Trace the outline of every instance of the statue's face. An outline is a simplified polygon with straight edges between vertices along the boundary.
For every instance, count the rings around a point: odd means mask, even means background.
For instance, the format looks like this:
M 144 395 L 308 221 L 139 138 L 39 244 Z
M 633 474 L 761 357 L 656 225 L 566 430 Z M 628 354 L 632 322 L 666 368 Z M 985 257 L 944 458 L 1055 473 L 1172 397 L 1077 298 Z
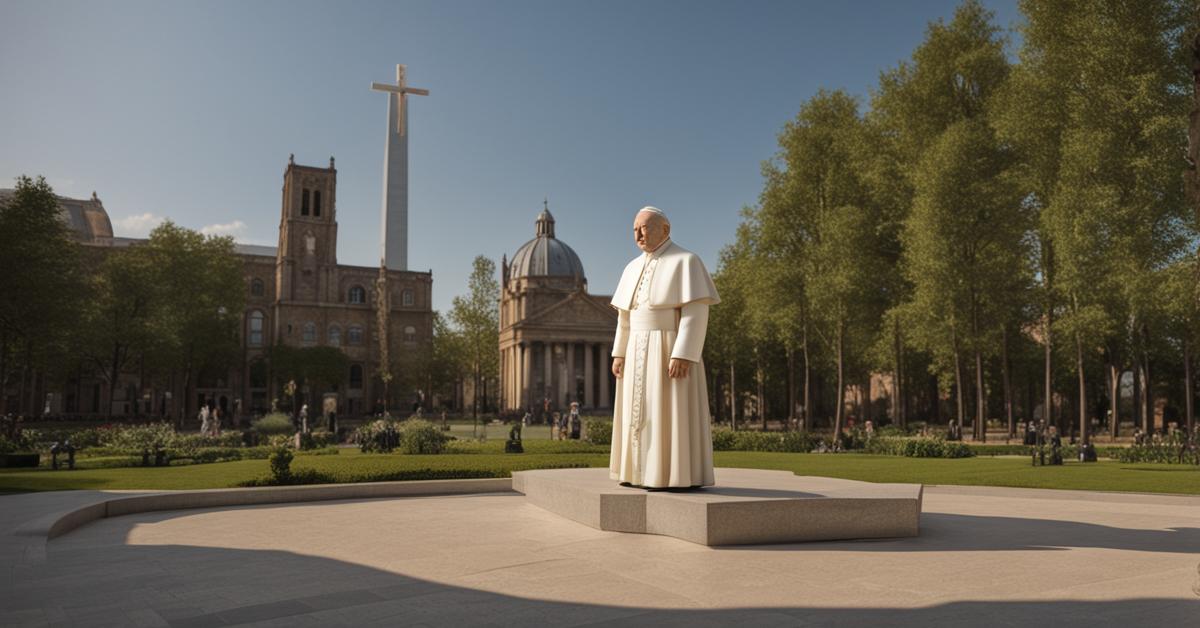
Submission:
M 633 229 L 635 241 L 639 249 L 648 252 L 654 251 L 669 237 L 670 226 L 658 215 L 652 212 L 639 212 L 635 218 Z

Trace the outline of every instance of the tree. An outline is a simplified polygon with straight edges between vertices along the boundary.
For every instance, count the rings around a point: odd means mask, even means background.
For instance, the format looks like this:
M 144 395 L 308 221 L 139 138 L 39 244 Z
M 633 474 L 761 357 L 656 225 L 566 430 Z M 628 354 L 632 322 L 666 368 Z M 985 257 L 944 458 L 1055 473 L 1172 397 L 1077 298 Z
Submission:
M 225 370 L 238 359 L 240 351 L 239 330 L 245 299 L 242 261 L 234 252 L 232 238 L 227 236 L 207 236 L 167 221 L 155 228 L 144 246 L 157 271 L 153 326 L 158 342 L 156 350 L 158 362 L 168 372 L 182 374 L 185 402 L 178 408 L 180 421 L 190 413 L 196 375 L 203 369 Z
M 1128 346 L 1144 402 L 1134 405 L 1145 426 L 1150 416 L 1150 350 L 1153 321 L 1162 320 L 1153 293 L 1157 273 L 1178 257 L 1186 237 L 1181 230 L 1187 219 L 1180 186 L 1171 169 L 1183 136 L 1187 80 L 1183 37 L 1185 21 L 1194 10 L 1181 0 L 1156 0 L 1131 4 L 1109 0 L 1090 0 L 1072 3 L 1021 2 L 1027 19 L 1020 67 L 997 104 L 1000 135 L 1015 145 L 1026 164 L 1025 188 L 1041 213 L 1042 254 L 1051 258 L 1053 282 L 1047 284 L 1046 297 L 1062 303 L 1061 321 L 1046 328 L 1070 339 L 1079 388 L 1078 407 L 1081 434 L 1087 439 L 1087 405 L 1084 365 L 1097 346 L 1105 345 L 1111 364 L 1123 343 Z M 1125 332 L 1125 344 L 1112 337 Z M 1047 308 L 1047 322 L 1055 312 Z
M 1020 197 L 1008 174 L 1012 158 L 995 137 L 988 119 L 988 103 L 1009 74 L 1003 39 L 992 22 L 993 16 L 978 2 L 970 0 L 960 6 L 949 23 L 930 23 L 925 40 L 913 54 L 912 60 L 884 74 L 874 98 L 873 124 L 880 126 L 882 145 L 898 157 L 907 186 L 895 182 L 881 187 L 894 206 L 911 200 L 910 210 L 903 218 L 901 265 L 911 288 L 907 304 L 892 316 L 893 326 L 906 319 L 919 328 L 909 335 L 922 348 L 932 352 L 944 378 L 949 368 L 954 382 L 957 421 L 961 430 L 964 414 L 963 355 L 973 356 L 975 376 L 975 434 L 978 439 L 986 435 L 986 401 L 983 365 L 990 346 L 1001 345 L 1010 322 L 1003 317 L 1012 310 L 1000 306 L 1021 283 L 1026 222 Z M 903 283 L 895 292 L 905 294 Z
M 90 289 L 82 311 L 83 324 L 78 328 L 76 348 L 107 384 L 107 415 L 112 417 L 112 401 L 120 377 L 137 357 L 149 355 L 152 368 L 156 363 L 167 363 L 171 359 L 161 353 L 161 347 L 172 345 L 173 339 L 164 334 L 161 319 L 155 309 L 161 305 L 162 273 L 149 249 L 143 246 L 134 246 L 127 250 L 113 251 L 103 259 L 97 272 L 90 277 Z
M 453 298 L 450 317 L 462 335 L 463 361 L 468 365 L 474 381 L 473 416 L 477 418 L 481 404 L 487 408 L 487 382 L 498 378 L 499 315 L 498 304 L 499 284 L 495 277 L 496 271 L 494 262 L 481 254 L 474 259 L 472 272 L 469 278 L 467 294 Z
M 704 363 L 723 373 L 728 372 L 729 427 L 736 430 L 738 425 L 737 418 L 738 401 L 736 372 L 744 357 L 746 344 L 741 326 L 745 313 L 745 301 L 743 290 L 745 282 L 739 273 L 745 265 L 746 251 L 735 244 L 724 247 L 720 252 L 718 266 L 713 278 L 721 299 L 720 307 L 711 308 L 708 337 L 704 349 Z M 721 415 L 719 406 L 716 416 Z
M 951 352 L 959 398 L 964 385 L 960 355 L 972 355 L 975 373 L 975 438 L 984 440 L 986 431 L 986 397 L 983 381 L 983 357 L 990 347 L 998 345 L 1009 311 L 1005 306 L 1010 291 L 1019 290 L 1027 274 L 1024 241 L 1029 221 L 1015 189 L 1004 177 L 1010 159 L 997 145 L 988 126 L 980 120 L 967 119 L 950 126 L 932 146 L 915 173 L 916 198 L 905 231 L 905 266 L 914 287 L 913 303 L 925 321 L 941 328 L 942 338 L 938 346 Z M 960 400 L 958 419 L 961 430 L 963 414 Z
M 763 166 L 766 181 L 761 212 L 763 241 L 776 255 L 799 268 L 804 292 L 804 321 L 799 324 L 802 331 L 809 323 L 833 356 L 837 382 L 834 428 L 835 437 L 841 434 L 845 411 L 844 399 L 848 367 L 860 366 L 872 334 L 877 328 L 884 261 L 875 228 L 879 218 L 858 172 L 864 150 L 864 125 L 853 98 L 841 91 L 821 91 L 803 105 L 795 120 L 786 125 L 779 138 L 780 150 L 774 161 Z
M 0 198 L 0 265 L 5 276 L 0 285 L 0 416 L 9 413 L 7 388 L 14 371 L 19 372 L 21 381 L 18 412 L 32 411 L 33 403 L 26 404 L 26 381 L 32 379 L 33 369 L 47 370 L 63 362 L 53 347 L 64 344 L 64 338 L 77 327 L 79 306 L 86 288 L 80 270 L 78 245 L 72 240 L 69 228 L 61 218 L 57 197 L 43 177 L 19 176 L 11 198 Z
M 307 392 L 306 397 L 308 403 L 313 404 L 326 391 L 335 389 L 346 381 L 350 365 L 349 357 L 339 348 L 326 346 L 294 347 L 278 343 L 268 350 L 268 359 L 276 377 L 281 381 L 293 381 Z

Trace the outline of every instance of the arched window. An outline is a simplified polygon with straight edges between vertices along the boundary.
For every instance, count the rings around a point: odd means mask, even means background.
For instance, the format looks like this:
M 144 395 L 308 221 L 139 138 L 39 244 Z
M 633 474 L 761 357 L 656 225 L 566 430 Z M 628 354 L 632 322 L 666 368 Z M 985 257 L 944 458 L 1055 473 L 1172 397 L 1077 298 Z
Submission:
M 258 297 L 263 296 L 265 291 L 264 284 L 262 280 L 257 278 L 253 278 L 251 282 L 250 289 L 251 295 Z
M 262 312 L 256 310 L 250 313 L 248 319 L 248 333 L 247 344 L 250 346 L 262 346 L 264 339 L 264 316 Z
M 347 331 L 348 344 L 353 345 L 361 345 L 363 340 L 363 335 L 362 328 L 358 326 L 350 326 Z
M 416 331 L 415 327 L 411 326 L 406 326 L 404 329 L 404 338 L 405 342 L 416 342 Z
M 321 193 L 319 190 L 315 190 L 313 193 L 314 202 L 313 200 L 313 215 L 316 217 L 320 217 L 321 213 Z
M 310 207 L 310 195 L 309 191 L 306 187 L 302 192 L 301 211 L 301 216 L 308 216 Z
M 405 289 L 402 293 L 402 302 L 403 306 L 407 307 L 411 307 L 414 303 L 414 292 L 410 289 Z
M 303 334 L 302 339 L 306 342 L 315 342 L 317 335 L 315 322 L 306 322 L 303 327 Z
M 349 388 L 355 390 L 361 389 L 363 382 L 363 369 L 361 365 L 355 364 L 350 366 L 349 381 Z
M 334 325 L 329 327 L 327 336 L 329 346 L 339 346 L 341 343 L 341 332 L 340 327 Z
M 366 293 L 364 287 L 356 285 L 350 288 L 348 295 L 348 302 L 352 304 L 366 304 Z

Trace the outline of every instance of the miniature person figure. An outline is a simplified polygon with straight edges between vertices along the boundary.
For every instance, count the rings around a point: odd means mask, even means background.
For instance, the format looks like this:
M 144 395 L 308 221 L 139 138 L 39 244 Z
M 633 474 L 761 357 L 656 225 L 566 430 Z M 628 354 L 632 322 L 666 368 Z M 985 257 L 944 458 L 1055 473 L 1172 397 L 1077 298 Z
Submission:
M 570 411 L 568 420 L 569 438 L 576 440 L 580 439 L 581 426 L 579 410 L 579 404 L 577 401 L 573 401 L 570 407 Z
M 701 259 L 670 240 L 671 225 L 664 212 L 654 207 L 645 207 L 636 214 L 633 227 L 635 243 L 644 253 L 626 266 L 610 304 L 618 310 L 618 321 L 612 353 L 612 372 L 617 379 L 609 476 L 620 483 L 649 489 L 708 486 L 715 484 L 707 390 L 701 357 L 707 326 L 709 306 L 719 303 L 717 290 Z
M 209 409 L 208 409 L 207 405 L 202 405 L 198 414 L 198 418 L 201 424 L 200 428 L 201 434 L 206 436 L 210 434 L 211 429 Z
M 301 408 L 299 413 L 301 424 L 301 431 L 304 433 L 308 433 L 308 425 L 307 421 L 308 415 L 308 408 L 307 404 L 303 404 Z

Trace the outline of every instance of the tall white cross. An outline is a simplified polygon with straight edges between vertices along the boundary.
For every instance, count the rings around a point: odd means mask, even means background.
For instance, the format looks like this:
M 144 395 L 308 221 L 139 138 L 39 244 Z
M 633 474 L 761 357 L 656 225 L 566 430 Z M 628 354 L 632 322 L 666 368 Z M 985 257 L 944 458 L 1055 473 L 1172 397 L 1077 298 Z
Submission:
M 407 94 L 428 96 L 429 90 L 407 87 L 406 82 L 406 65 L 396 65 L 396 85 L 371 83 L 372 90 L 388 93 L 389 98 L 388 117 L 388 131 L 385 151 L 381 235 L 381 264 L 392 270 L 407 270 L 408 176 L 407 124 L 405 112 Z
M 397 126 L 401 135 L 405 135 L 406 128 L 405 119 L 406 98 L 408 94 L 428 96 L 430 90 L 408 87 L 406 83 L 406 66 L 399 63 L 396 67 L 396 85 L 392 85 L 375 82 L 371 83 L 371 89 L 375 91 L 388 92 L 396 95 L 398 102 L 398 108 Z

